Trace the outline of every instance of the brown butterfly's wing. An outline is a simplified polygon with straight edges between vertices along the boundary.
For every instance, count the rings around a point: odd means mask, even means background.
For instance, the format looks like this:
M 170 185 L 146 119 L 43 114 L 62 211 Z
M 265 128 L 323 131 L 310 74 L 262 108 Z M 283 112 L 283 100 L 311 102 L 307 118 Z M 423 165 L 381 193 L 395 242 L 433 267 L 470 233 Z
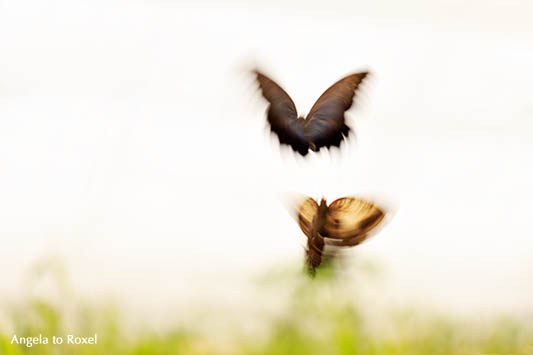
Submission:
M 340 146 L 342 141 L 349 133 L 350 129 L 345 123 L 344 112 L 352 106 L 354 96 L 357 89 L 360 84 L 367 75 L 367 71 L 347 76 L 335 83 L 322 94 L 311 109 L 306 119 L 306 126 L 309 137 L 311 149 L 318 151 L 321 147 Z
M 292 149 L 305 156 L 308 152 L 309 148 L 308 138 L 305 131 L 305 121 L 297 116 L 297 111 L 293 101 L 285 91 L 277 84 L 272 80 L 260 72 L 255 71 L 256 77 L 263 95 L 270 104 L 267 113 L 267 119 L 270 125 L 271 129 L 278 137 L 280 144 L 285 144 L 290 145 Z
M 328 209 L 325 225 L 323 229 L 323 236 L 326 237 L 326 244 L 341 246 L 354 246 L 359 244 L 367 238 L 368 233 L 378 225 L 383 220 L 385 213 L 373 204 L 367 201 L 356 198 L 351 197 L 347 198 L 340 198 L 331 203 Z
M 313 220 L 317 212 L 318 208 L 318 204 L 314 199 L 310 198 L 306 198 L 300 205 L 298 211 L 298 223 L 301 229 L 308 238 L 312 238 L 313 230 Z
M 313 227 L 315 218 L 317 218 L 317 214 L 319 206 L 315 200 L 311 198 L 306 198 L 300 205 L 298 211 L 298 223 L 301 229 L 308 238 L 306 253 L 306 259 L 307 269 L 310 275 L 314 276 L 316 267 L 319 267 L 322 261 L 322 256 L 325 244 L 324 239 Z

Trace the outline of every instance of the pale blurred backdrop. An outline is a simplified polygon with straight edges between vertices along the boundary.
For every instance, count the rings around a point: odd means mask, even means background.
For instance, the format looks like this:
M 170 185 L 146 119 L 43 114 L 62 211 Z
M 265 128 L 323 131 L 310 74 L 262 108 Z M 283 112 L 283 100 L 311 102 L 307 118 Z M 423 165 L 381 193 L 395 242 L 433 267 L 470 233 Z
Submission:
M 196 302 L 237 309 L 250 301 L 251 278 L 274 267 L 302 268 L 305 238 L 286 209 L 286 197 L 295 192 L 331 200 L 346 195 L 370 196 L 395 212 L 379 234 L 351 252 L 350 257 L 376 261 L 383 278 L 377 293 L 383 303 L 422 304 L 457 311 L 533 313 L 532 153 L 533 149 L 533 44 L 532 3 L 520 1 L 334 1 L 202 2 L 119 0 L 85 2 L 60 0 L 56 1 L 0 1 L 0 299 L 11 299 L 21 293 L 25 270 L 42 256 L 63 259 L 76 290 L 91 297 L 121 297 L 138 312 L 158 317 Z M 368 68 L 373 72 L 349 117 L 357 134 L 338 154 L 313 154 L 305 160 L 288 153 L 265 130 L 265 104 L 247 71 L 258 64 L 287 90 L 304 114 L 327 87 L 346 73 Z

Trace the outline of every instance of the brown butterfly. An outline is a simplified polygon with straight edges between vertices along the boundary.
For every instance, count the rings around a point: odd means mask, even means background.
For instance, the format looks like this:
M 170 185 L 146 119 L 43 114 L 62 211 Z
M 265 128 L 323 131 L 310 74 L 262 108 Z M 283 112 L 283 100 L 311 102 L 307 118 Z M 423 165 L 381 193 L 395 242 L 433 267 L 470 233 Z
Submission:
M 328 206 L 325 199 L 321 199 L 320 206 L 313 198 L 306 198 L 300 205 L 298 209 L 298 224 L 308 239 L 306 254 L 306 260 L 310 274 L 314 276 L 315 270 L 321 265 L 325 245 L 330 245 L 340 247 L 348 247 L 357 245 L 366 240 L 369 232 L 373 229 L 382 221 L 385 216 L 384 212 L 373 204 L 360 198 L 350 197 L 344 197 L 334 201 Z
M 349 135 L 350 129 L 345 122 L 344 113 L 351 107 L 356 90 L 368 73 L 362 72 L 349 75 L 340 80 L 327 89 L 314 104 L 306 118 L 298 117 L 296 108 L 294 103 L 287 93 L 275 82 L 255 69 L 256 77 L 263 95 L 270 104 L 267 111 L 267 119 L 273 132 L 277 135 L 280 143 L 290 145 L 292 149 L 305 157 L 310 149 L 316 152 L 323 147 L 329 148 L 333 146 L 339 147 L 343 139 Z

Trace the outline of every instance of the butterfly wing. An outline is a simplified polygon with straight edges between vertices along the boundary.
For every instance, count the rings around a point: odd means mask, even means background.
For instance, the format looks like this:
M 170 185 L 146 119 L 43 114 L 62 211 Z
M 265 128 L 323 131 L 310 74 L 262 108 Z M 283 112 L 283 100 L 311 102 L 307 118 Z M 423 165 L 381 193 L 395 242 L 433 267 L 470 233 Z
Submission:
M 308 238 L 312 238 L 313 220 L 317 212 L 318 208 L 318 204 L 314 199 L 310 198 L 306 198 L 300 205 L 298 211 L 298 223 L 301 229 Z
M 340 146 L 341 141 L 349 134 L 350 128 L 345 124 L 344 112 L 352 106 L 354 96 L 356 91 L 360 84 L 368 74 L 367 72 L 362 72 L 347 76 L 337 82 L 327 89 L 319 98 L 310 110 L 306 120 L 306 124 L 312 149 L 317 152 L 321 147 Z
M 308 138 L 305 132 L 305 121 L 297 117 L 297 111 L 293 101 L 289 96 L 280 86 L 267 76 L 255 70 L 256 78 L 259 83 L 260 88 L 264 97 L 269 103 L 267 114 L 267 119 L 270 125 L 271 129 L 278 137 L 280 144 L 285 144 L 290 145 L 292 149 L 303 155 L 307 155 L 309 147 Z
M 314 276 L 316 268 L 321 264 L 324 245 L 324 239 L 320 234 L 313 230 L 313 222 L 317 215 L 318 209 L 319 206 L 315 200 L 311 198 L 306 198 L 300 205 L 298 211 L 298 223 L 301 229 L 307 237 L 308 239 L 306 251 L 306 264 L 310 275 Z
M 327 244 L 341 246 L 354 246 L 359 244 L 367 238 L 368 233 L 378 225 L 383 220 L 385 213 L 375 205 L 367 201 L 358 198 L 348 197 L 346 198 L 340 198 L 331 203 L 329 207 L 323 232 Z

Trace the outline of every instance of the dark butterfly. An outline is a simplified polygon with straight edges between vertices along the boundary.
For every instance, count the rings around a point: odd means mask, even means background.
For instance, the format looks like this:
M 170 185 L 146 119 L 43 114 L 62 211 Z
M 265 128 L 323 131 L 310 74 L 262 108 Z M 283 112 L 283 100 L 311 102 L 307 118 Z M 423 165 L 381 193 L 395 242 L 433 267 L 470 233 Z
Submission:
M 308 239 L 306 254 L 306 260 L 310 274 L 314 275 L 316 269 L 321 265 L 324 249 L 326 245 L 330 245 L 340 247 L 348 247 L 357 245 L 366 240 L 369 232 L 373 229 L 382 221 L 385 216 L 384 212 L 373 204 L 365 200 L 353 197 L 344 197 L 334 201 L 328 206 L 325 199 L 321 199 L 320 206 L 313 198 L 306 198 L 300 205 L 298 209 L 298 224 Z
M 322 94 L 313 106 L 306 118 L 298 117 L 296 108 L 294 103 L 287 93 L 277 84 L 272 80 L 258 71 L 254 71 L 263 95 L 270 104 L 267 113 L 267 118 L 272 130 L 278 137 L 280 144 L 286 144 L 291 146 L 293 150 L 305 156 L 310 149 L 316 152 L 323 147 L 329 148 L 333 146 L 339 147 L 343 139 L 348 136 L 350 129 L 345 123 L 344 112 L 351 107 L 356 90 L 368 73 L 364 72 L 348 75 L 331 86 Z

